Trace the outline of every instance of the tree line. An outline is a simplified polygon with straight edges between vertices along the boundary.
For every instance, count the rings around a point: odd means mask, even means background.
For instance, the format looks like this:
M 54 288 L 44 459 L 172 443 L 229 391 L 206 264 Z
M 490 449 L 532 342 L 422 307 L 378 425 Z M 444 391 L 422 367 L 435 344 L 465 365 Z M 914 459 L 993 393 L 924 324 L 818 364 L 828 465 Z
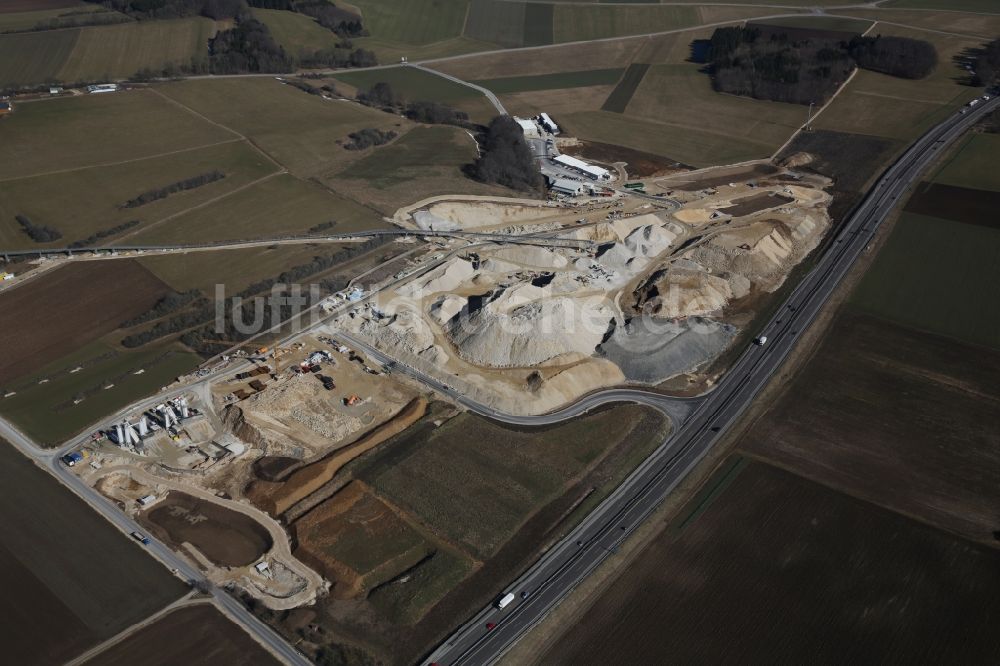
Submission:
M 45 243 L 57 241 L 62 238 L 62 234 L 56 229 L 48 226 L 40 226 L 36 225 L 26 216 L 19 214 L 14 217 L 25 233 L 36 243 Z
M 199 15 L 216 20 L 231 19 L 235 17 L 240 10 L 246 7 L 244 0 L 87 0 L 92 3 L 98 4 L 140 20 L 180 18 Z
M 348 136 L 349 141 L 344 144 L 344 148 L 348 150 L 361 150 L 386 144 L 397 136 L 397 132 L 390 130 L 381 130 L 373 128 L 365 128 L 358 131 L 350 133 Z
M 174 193 L 194 189 L 225 178 L 225 174 L 217 169 L 212 171 L 205 173 L 176 182 L 163 187 L 144 192 L 122 204 L 120 208 L 136 208 L 165 198 Z
M 1000 39 L 989 42 L 979 50 L 974 60 L 973 84 L 980 86 L 991 86 L 1000 83 Z
M 716 91 L 775 101 L 803 104 L 823 102 L 843 83 L 855 66 L 899 77 L 919 79 L 927 76 L 937 64 L 937 54 L 932 44 L 922 40 L 889 36 L 863 37 L 858 35 L 847 41 L 823 33 L 801 30 L 768 28 L 764 30 L 755 26 L 717 28 L 711 37 L 708 49 L 709 72 Z
M 394 90 L 388 82 L 377 82 L 370 89 L 357 91 L 356 99 L 363 104 L 392 113 L 401 113 L 414 122 L 429 124 L 450 124 L 468 129 L 477 130 L 481 128 L 470 122 L 468 114 L 464 112 L 443 104 L 427 100 L 408 101 Z
M 67 246 L 74 249 L 86 247 L 92 245 L 105 238 L 117 235 L 140 224 L 140 220 L 131 220 L 94 233 L 84 239 L 75 241 Z

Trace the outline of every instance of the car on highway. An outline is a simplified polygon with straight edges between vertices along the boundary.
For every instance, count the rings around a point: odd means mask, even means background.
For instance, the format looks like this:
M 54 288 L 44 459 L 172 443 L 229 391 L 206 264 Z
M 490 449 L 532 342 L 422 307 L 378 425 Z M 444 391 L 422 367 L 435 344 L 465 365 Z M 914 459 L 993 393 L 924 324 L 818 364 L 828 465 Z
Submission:
M 753 342 L 756 345 L 761 346 L 765 345 L 767 341 L 767 337 L 765 336 L 761 336 L 754 339 Z
M 492 622 L 487 622 L 489 623 L 486 623 L 485 627 L 487 631 L 491 631 L 496 627 L 496 623 Z

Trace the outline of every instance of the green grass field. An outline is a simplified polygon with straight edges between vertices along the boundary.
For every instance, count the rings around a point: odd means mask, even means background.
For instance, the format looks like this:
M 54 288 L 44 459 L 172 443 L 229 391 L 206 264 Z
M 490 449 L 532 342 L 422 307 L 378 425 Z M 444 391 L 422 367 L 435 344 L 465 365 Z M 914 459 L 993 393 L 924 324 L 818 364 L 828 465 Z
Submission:
M 335 81 L 345 84 L 356 90 L 369 88 L 379 82 L 389 83 L 394 91 L 408 101 L 426 100 L 442 103 L 466 112 L 474 122 L 486 123 L 497 114 L 495 109 L 483 95 L 475 89 L 454 82 L 426 71 L 410 67 L 391 68 L 367 71 L 347 72 L 336 76 Z
M 197 288 L 209 297 L 214 297 L 216 285 L 224 285 L 225 293 L 230 295 L 240 292 L 254 282 L 281 274 L 290 267 L 309 263 L 315 256 L 333 254 L 347 245 L 330 243 L 317 244 L 283 245 L 165 255 L 149 255 L 135 260 L 176 291 L 181 292 Z
M 14 219 L 14 215 L 25 215 L 36 224 L 54 227 L 64 236 L 56 245 L 61 246 L 132 220 L 140 220 L 141 224 L 132 228 L 130 232 L 223 195 L 277 170 L 273 164 L 245 143 L 234 138 L 232 142 L 166 156 L 107 167 L 98 167 L 45 176 L 0 181 L 0 247 L 31 249 L 37 245 L 23 233 Z M 218 169 L 226 175 L 224 179 L 190 190 L 171 194 L 166 198 L 135 208 L 121 208 L 122 204 L 142 193 Z M 117 238 L 110 237 L 99 244 L 113 244 Z
M 909 80 L 868 71 L 859 71 L 848 85 L 816 120 L 814 126 L 821 129 L 867 134 L 908 141 L 915 138 L 979 93 L 978 89 L 959 84 L 965 73 L 953 62 L 953 58 L 965 50 L 979 45 L 978 40 L 879 24 L 871 34 L 894 35 L 923 39 L 932 42 L 938 51 L 939 64 L 927 78 L 920 80 Z
M 329 168 L 332 164 L 349 160 L 353 155 L 336 143 L 346 138 L 349 133 L 364 128 L 393 128 L 402 121 L 393 115 L 346 101 L 330 101 L 306 93 L 268 77 L 264 78 L 182 81 L 157 88 L 164 94 L 210 119 L 244 135 L 296 175 L 307 177 Z
M 361 10 L 365 26 L 374 38 L 400 44 L 423 45 L 461 37 L 469 0 L 353 0 L 352 4 Z
M 993 0 L 890 0 L 882 6 L 889 8 L 926 9 L 994 13 L 1000 13 L 1000 6 Z
M 30 30 L 43 23 L 47 25 L 52 21 L 68 22 L 75 21 L 83 22 L 89 18 L 86 14 L 102 14 L 102 18 L 108 18 L 113 15 L 125 20 L 125 15 L 105 8 L 99 5 L 82 3 L 78 6 L 48 9 L 43 9 L 36 11 L 12 12 L 0 12 L 0 33 L 17 31 Z
M 83 28 L 71 54 L 58 73 L 58 78 L 66 82 L 126 78 L 143 68 L 159 70 L 168 64 L 187 64 L 192 57 L 207 56 L 207 42 L 215 33 L 215 22 L 204 18 L 188 18 L 186 19 L 149 21 L 119 25 Z
M 852 305 L 864 311 L 910 326 L 980 345 L 1000 347 L 1000 309 L 995 298 L 985 296 L 1000 280 L 1000 230 L 982 225 L 974 225 L 904 212 L 896 224 L 886 244 L 850 299 Z
M 558 43 L 649 33 L 688 27 L 701 23 L 699 10 L 694 7 L 655 5 L 590 5 L 556 5 L 554 19 L 554 41 Z
M 525 2 L 508 2 L 504 0 L 471 0 L 465 26 L 465 36 L 478 40 L 506 47 L 519 47 L 525 45 Z
M 476 417 L 460 415 L 434 430 L 426 440 L 390 453 L 392 460 L 374 461 L 368 469 L 360 472 L 361 476 L 398 506 L 405 507 L 437 533 L 483 557 L 493 554 L 533 512 L 562 494 L 569 483 L 600 460 L 607 450 L 622 441 L 643 416 L 641 409 L 628 406 L 593 414 L 538 432 L 508 429 Z M 440 474 L 440 469 L 449 469 L 447 479 Z
M 786 17 L 760 20 L 760 24 L 819 30 L 844 31 L 844 32 L 861 33 L 865 32 L 872 24 L 872 20 L 850 18 L 849 17 L 804 15 L 800 17 Z
M 43 367 L 34 375 L 17 379 L 13 384 L 17 394 L 0 400 L 0 412 L 30 437 L 45 446 L 58 446 L 73 435 L 106 415 L 114 412 L 142 396 L 155 392 L 180 375 L 197 367 L 200 360 L 196 355 L 179 346 L 151 344 L 134 351 L 119 351 L 117 356 L 86 365 L 87 360 L 95 359 L 114 349 L 111 341 L 121 334 L 111 334 L 106 341 L 97 341 L 74 351 Z M 64 372 L 84 363 L 84 369 L 72 374 Z M 71 404 L 80 393 L 88 394 L 79 404 Z M 58 373 L 57 377 L 42 384 L 37 382 Z M 115 386 L 105 391 L 102 387 L 112 381 Z M 133 374 L 140 369 L 145 369 L 141 375 Z
M 45 82 L 53 82 L 57 80 L 59 71 L 70 56 L 80 35 L 81 30 L 62 30 L 43 32 L 0 35 L 0 87 Z
M 602 111 L 586 111 L 577 113 L 563 113 L 558 119 L 566 134 L 588 140 L 613 144 L 651 153 L 697 167 L 731 163 L 769 156 L 776 146 L 749 139 L 738 139 L 729 133 L 729 128 L 718 130 L 704 129 L 694 126 L 661 123 L 626 115 Z
M 476 145 L 464 129 L 446 126 L 415 127 L 391 144 L 375 149 L 342 171 L 333 173 L 322 178 L 328 185 L 354 199 L 370 202 L 386 215 L 390 215 L 401 206 L 432 196 L 448 194 L 487 194 L 510 193 L 505 189 L 485 185 L 467 178 L 461 171 L 462 166 L 472 162 L 476 156 Z
M 625 71 L 621 68 L 602 69 L 579 71 L 570 71 L 551 74 L 516 76 L 477 80 L 473 82 L 490 90 L 496 94 L 505 94 L 556 89 L 574 88 L 601 85 L 614 85 Z
M 152 92 L 138 90 L 112 94 L 92 95 L 18 104 L 14 113 L 0 122 L 0 181 L 85 167 L 141 159 L 234 139 L 234 135 L 184 111 Z
M 952 154 L 930 179 L 936 183 L 983 190 L 1000 191 L 1000 180 L 997 176 L 995 163 L 1000 152 L 1000 134 L 973 134 L 964 138 L 960 144 L 959 150 Z
M 320 25 L 311 17 L 293 11 L 261 9 L 256 8 L 251 11 L 255 17 L 266 25 L 274 38 L 288 53 L 295 54 L 311 53 L 318 50 L 332 48 L 340 41 L 336 34 Z
M 339 232 L 344 232 L 387 227 L 386 223 L 372 210 L 331 192 L 316 184 L 298 179 L 288 174 L 281 174 L 158 225 L 141 231 L 129 240 L 138 243 L 168 243 L 201 242 L 208 240 L 234 240 L 303 234 L 312 226 L 331 220 L 337 220 Z
M 676 65 L 655 65 L 646 73 L 625 110 L 625 115 L 651 121 L 661 121 L 674 127 L 729 135 L 735 143 L 746 142 L 748 151 L 757 150 L 756 145 L 765 145 L 769 147 L 760 157 L 765 157 L 782 145 L 800 125 L 806 121 L 807 108 L 801 105 L 765 101 L 720 94 L 713 91 L 708 76 L 698 71 L 698 65 L 685 63 Z
M 624 113 L 634 94 L 642 82 L 650 67 L 648 63 L 632 63 L 625 71 L 624 75 L 618 83 L 614 90 L 610 93 L 601 107 L 603 110 L 618 113 Z

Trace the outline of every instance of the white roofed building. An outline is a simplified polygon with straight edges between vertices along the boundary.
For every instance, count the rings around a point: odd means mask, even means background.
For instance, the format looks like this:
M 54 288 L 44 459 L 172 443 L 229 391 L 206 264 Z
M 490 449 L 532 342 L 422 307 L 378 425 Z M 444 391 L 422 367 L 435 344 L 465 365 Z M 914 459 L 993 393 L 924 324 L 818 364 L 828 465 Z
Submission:
M 553 158 L 553 162 L 582 173 L 595 180 L 609 180 L 611 176 L 610 172 L 604 168 L 598 167 L 568 155 L 561 154 Z
M 540 136 L 537 124 L 533 120 L 514 117 L 515 122 L 521 127 L 525 137 L 533 138 L 537 138 Z
M 560 194 L 571 196 L 576 196 L 580 194 L 584 186 L 581 182 L 573 180 L 561 178 L 556 178 L 551 181 L 550 187 L 551 191 Z

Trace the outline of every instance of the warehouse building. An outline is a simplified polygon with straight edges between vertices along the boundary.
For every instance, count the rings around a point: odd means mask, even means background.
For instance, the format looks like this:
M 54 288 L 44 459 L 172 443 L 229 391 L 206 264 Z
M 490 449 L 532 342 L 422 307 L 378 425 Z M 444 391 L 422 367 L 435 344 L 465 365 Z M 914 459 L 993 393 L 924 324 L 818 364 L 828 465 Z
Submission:
M 534 120 L 526 119 L 522 119 L 515 116 L 513 118 L 521 128 L 526 138 L 539 138 L 540 136 L 537 125 Z
M 555 178 L 550 180 L 550 190 L 554 193 L 569 196 L 578 196 L 585 186 L 581 182 L 562 178 Z
M 583 161 L 567 155 L 558 155 L 552 159 L 557 164 L 581 173 L 595 180 L 610 180 L 611 176 L 610 172 L 603 168 L 592 165 Z
M 558 134 L 560 130 L 558 126 L 555 124 L 547 113 L 542 112 L 538 117 L 539 121 L 545 130 L 553 134 Z

